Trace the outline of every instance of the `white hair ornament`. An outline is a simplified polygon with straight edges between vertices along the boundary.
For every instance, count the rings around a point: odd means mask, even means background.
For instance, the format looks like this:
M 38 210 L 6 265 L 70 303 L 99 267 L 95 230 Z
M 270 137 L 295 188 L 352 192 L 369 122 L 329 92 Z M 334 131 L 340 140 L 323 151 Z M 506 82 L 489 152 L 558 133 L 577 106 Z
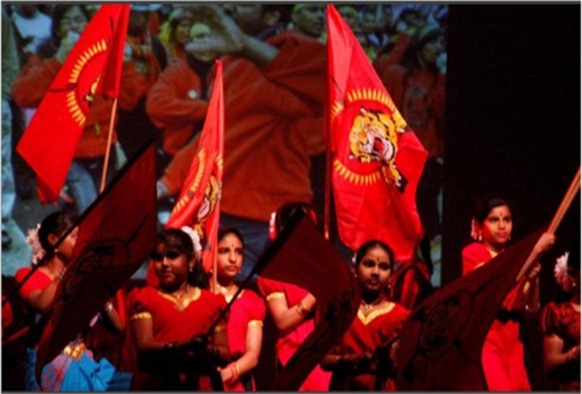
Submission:
M 563 285 L 568 276 L 568 266 L 567 264 L 569 256 L 569 250 L 561 256 L 557 258 L 554 268 L 554 276 L 556 281 L 559 285 Z
M 44 257 L 46 253 L 40 242 L 38 232 L 40 228 L 40 223 L 35 228 L 29 229 L 27 232 L 26 242 L 31 246 L 31 261 L 33 265 L 37 265 Z
M 200 260 L 201 256 L 202 249 L 201 240 L 199 235 L 197 231 L 192 228 L 188 226 L 184 226 L 180 228 L 184 232 L 189 235 L 192 241 L 194 248 L 194 253 L 196 260 Z

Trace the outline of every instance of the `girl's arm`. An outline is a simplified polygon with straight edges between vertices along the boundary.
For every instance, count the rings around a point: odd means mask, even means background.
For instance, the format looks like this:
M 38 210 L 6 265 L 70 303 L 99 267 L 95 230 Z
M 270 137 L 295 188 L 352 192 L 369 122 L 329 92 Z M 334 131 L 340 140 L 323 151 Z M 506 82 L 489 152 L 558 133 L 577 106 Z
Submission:
M 557 335 L 553 334 L 544 336 L 543 345 L 543 364 L 545 372 L 549 372 L 571 361 L 575 361 L 579 363 L 580 359 L 580 346 L 575 346 L 564 353 L 564 340 Z
M 228 384 L 232 384 L 236 382 L 238 378 L 254 369 L 258 363 L 260 354 L 263 334 L 262 331 L 262 324 L 252 324 L 256 322 L 251 322 L 247 328 L 245 348 L 245 352 L 239 359 L 232 362 L 224 368 L 220 369 L 221 376 L 223 381 Z
M 316 303 L 315 297 L 309 292 L 299 303 L 289 306 L 285 297 L 275 297 L 268 300 L 268 307 L 271 315 L 279 331 L 283 335 L 285 335 L 292 331 L 306 320 L 307 315 L 314 310 Z

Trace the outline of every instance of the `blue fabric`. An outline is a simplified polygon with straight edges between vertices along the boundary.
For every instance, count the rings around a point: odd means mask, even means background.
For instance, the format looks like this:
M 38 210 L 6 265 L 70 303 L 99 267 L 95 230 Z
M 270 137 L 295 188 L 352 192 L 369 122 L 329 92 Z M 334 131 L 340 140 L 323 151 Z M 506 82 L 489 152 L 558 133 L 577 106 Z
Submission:
M 47 391 L 128 391 L 130 387 L 132 374 L 124 372 L 120 372 L 105 358 L 95 361 L 90 350 L 85 350 L 79 360 L 75 360 L 69 356 L 61 354 L 43 368 L 41 379 L 42 390 Z M 30 391 L 40 391 L 41 389 L 33 376 L 36 362 L 36 350 L 31 349 L 27 349 L 26 370 L 26 389 Z
M 37 357 L 37 353 L 36 349 L 27 348 L 25 358 L 25 391 L 41 391 L 40 387 L 35 377 L 35 368 Z

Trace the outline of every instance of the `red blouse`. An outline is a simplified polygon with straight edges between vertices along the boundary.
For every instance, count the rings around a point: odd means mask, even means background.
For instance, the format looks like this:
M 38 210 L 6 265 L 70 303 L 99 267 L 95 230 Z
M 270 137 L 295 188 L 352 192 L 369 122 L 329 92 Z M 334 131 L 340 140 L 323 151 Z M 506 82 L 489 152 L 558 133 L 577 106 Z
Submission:
M 361 310 L 344 336 L 339 347 L 341 353 L 362 354 L 366 352 L 374 352 L 379 346 L 387 344 L 392 339 L 397 336 L 401 329 L 404 321 L 409 316 L 409 311 L 400 305 L 392 302 L 387 305 L 377 309 L 365 316 Z M 351 388 L 358 390 L 369 390 L 374 391 L 375 376 L 372 374 L 360 374 L 353 378 L 354 387 Z M 395 384 L 393 379 L 388 379 L 382 390 L 395 390 Z
M 297 305 L 308 293 L 306 290 L 292 284 L 259 277 L 257 282 L 259 289 L 267 301 L 276 298 L 284 298 L 289 306 Z M 280 362 L 285 366 L 295 352 L 311 332 L 314 330 L 315 324 L 313 319 L 307 319 L 288 334 L 279 336 L 276 346 L 277 356 Z M 300 388 L 300 391 L 327 391 L 331 377 L 331 373 L 323 371 L 318 365 L 311 373 Z
M 136 288 L 130 293 L 131 311 L 131 319 L 153 319 L 154 340 L 159 342 L 188 340 L 199 334 L 205 334 L 211 325 L 227 304 L 222 296 L 216 295 L 207 290 L 197 288 L 194 295 L 185 299 L 180 303 L 170 296 L 150 286 Z
M 254 292 L 250 290 L 243 290 L 231 306 L 229 317 L 227 324 L 227 336 L 230 352 L 232 354 L 243 354 L 246 350 L 247 327 L 256 326 L 262 327 L 266 312 L 266 307 L 264 301 Z M 232 385 L 224 386 L 224 391 L 246 391 L 243 384 L 240 380 Z M 254 381 L 252 385 L 254 388 Z

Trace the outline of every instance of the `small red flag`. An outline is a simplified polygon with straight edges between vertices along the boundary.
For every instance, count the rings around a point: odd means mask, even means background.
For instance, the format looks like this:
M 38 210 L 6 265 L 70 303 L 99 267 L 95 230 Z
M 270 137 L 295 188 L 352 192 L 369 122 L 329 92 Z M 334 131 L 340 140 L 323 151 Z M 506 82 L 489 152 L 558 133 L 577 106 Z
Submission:
M 37 177 L 39 200 L 44 204 L 56 201 L 64 183 L 84 126 L 94 95 L 100 91 L 110 97 L 116 97 L 119 91 L 119 82 L 122 59 L 122 52 L 127 30 L 129 5 L 102 5 L 90 22 L 69 55 L 39 106 L 26 131 L 16 147 L 17 151 L 36 173 Z M 113 82 L 110 78 L 119 79 Z
M 327 9 L 329 102 L 329 129 L 328 140 L 331 147 L 332 161 L 332 183 L 334 192 L 339 235 L 342 242 L 354 250 L 369 239 L 379 239 L 389 244 L 394 251 L 396 260 L 409 259 L 424 233 L 416 207 L 416 190 L 427 156 L 427 152 L 402 117 L 353 33 L 332 4 L 328 4 Z
M 223 66 L 221 60 L 216 60 L 216 77 L 203 129 L 200 138 L 197 153 L 193 159 L 188 176 L 183 186 L 179 197 L 169 217 L 166 228 L 179 228 L 186 226 L 193 228 L 199 235 L 203 247 L 202 258 L 204 268 L 207 272 L 211 269 L 216 247 L 219 223 L 220 200 L 222 185 L 224 141 L 224 105 L 222 72 Z M 149 285 L 154 285 L 158 282 L 153 272 L 153 267 L 150 263 L 147 278 Z

